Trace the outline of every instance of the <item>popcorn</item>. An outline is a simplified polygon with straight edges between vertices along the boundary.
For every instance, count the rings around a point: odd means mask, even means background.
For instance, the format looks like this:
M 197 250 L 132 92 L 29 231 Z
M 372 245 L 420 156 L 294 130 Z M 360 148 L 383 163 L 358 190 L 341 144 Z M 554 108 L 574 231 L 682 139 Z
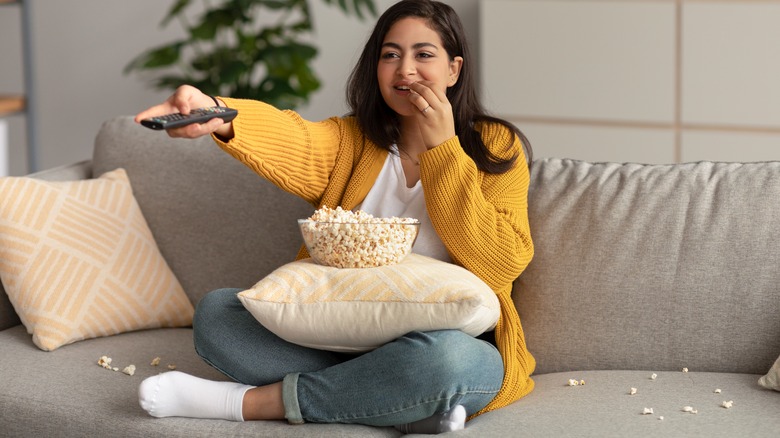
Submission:
M 652 373 L 654 374 L 651 374 L 650 378 L 651 380 L 655 380 L 657 378 L 657 374 L 656 373 Z
M 568 386 L 577 386 L 581 383 L 575 379 L 569 379 L 568 382 Z
M 685 373 L 689 372 L 688 371 L 688 369 L 689 368 L 686 367 L 682 368 L 682 372 Z
M 581 381 L 580 379 L 579 385 L 585 385 L 585 381 L 583 378 Z
M 632 395 L 638 394 L 637 393 L 637 388 L 631 387 L 633 388 L 630 388 L 629 394 Z
M 733 405 L 733 401 L 731 400 L 729 401 L 723 401 L 721 405 L 724 408 L 728 409 L 732 407 Z
M 100 366 L 107 369 L 111 370 L 112 368 L 111 366 L 112 358 L 108 357 L 104 355 L 100 357 L 97 363 Z
M 664 420 L 664 417 L 663 416 L 659 416 L 658 419 L 662 421 Z
M 698 412 L 699 411 L 690 406 L 686 406 L 682 408 L 682 411 L 687 412 L 693 414 L 697 414 Z
M 334 209 L 325 206 L 315 211 L 308 221 L 301 221 L 301 231 L 311 257 L 320 264 L 341 268 L 362 268 L 396 264 L 409 254 L 417 235 L 418 227 L 408 225 L 419 225 L 418 219 L 393 217 L 389 218 L 377 218 L 363 211 L 352 212 L 338 207 Z
M 129 375 L 129 376 L 133 376 L 136 370 L 136 366 L 132 364 L 130 365 L 129 365 L 122 370 L 123 373 Z
M 169 370 L 174 370 L 176 369 L 176 365 L 174 364 L 168 364 L 167 367 Z
M 720 394 L 722 392 L 721 389 L 717 388 L 719 389 L 715 389 L 714 392 L 715 393 Z
M 158 366 L 160 363 L 161 359 L 160 357 L 156 357 L 151 361 L 150 365 L 153 366 Z
M 647 408 L 647 407 L 643 409 L 642 415 L 651 415 L 655 412 L 653 412 L 653 408 Z

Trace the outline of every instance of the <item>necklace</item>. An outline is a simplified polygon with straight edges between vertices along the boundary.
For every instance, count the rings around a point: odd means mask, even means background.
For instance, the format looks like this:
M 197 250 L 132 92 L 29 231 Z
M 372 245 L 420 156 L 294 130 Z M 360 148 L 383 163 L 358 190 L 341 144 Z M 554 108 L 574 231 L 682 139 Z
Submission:
M 400 157 L 401 159 L 405 159 L 413 163 L 414 165 L 419 166 L 420 164 L 420 162 L 416 160 L 413 159 L 410 154 L 403 150 L 399 150 L 402 155 Z

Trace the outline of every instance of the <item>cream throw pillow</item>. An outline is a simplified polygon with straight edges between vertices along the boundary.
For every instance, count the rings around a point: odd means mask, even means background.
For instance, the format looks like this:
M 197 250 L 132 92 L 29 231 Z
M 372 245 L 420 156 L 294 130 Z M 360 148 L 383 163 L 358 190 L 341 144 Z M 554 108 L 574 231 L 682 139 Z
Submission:
M 296 344 L 319 349 L 344 352 L 359 352 L 371 350 L 412 331 L 430 331 L 444 329 L 457 329 L 474 336 L 494 328 L 500 312 L 498 299 L 493 291 L 476 276 L 464 268 L 421 255 L 411 254 L 398 264 L 373 268 L 337 268 L 319 265 L 309 259 L 289 263 L 277 269 L 250 289 L 240 292 L 238 296 L 242 303 L 262 325 L 283 339 Z
M 193 307 L 178 281 L 161 255 L 133 194 L 126 172 L 118 168 L 95 179 L 63 182 L 53 182 L 24 177 L 0 177 L 0 278 L 14 308 L 38 347 L 47 351 L 84 339 L 111 335 L 138 329 L 191 325 Z
M 778 357 L 774 364 L 767 374 L 759 379 L 759 384 L 764 387 L 768 389 L 772 389 L 776 391 L 780 391 L 780 357 Z

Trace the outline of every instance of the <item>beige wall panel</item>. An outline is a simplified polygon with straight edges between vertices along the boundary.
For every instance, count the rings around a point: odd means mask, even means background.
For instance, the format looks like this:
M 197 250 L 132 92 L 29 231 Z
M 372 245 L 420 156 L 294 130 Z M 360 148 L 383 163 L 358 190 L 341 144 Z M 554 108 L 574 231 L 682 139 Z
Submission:
M 673 130 L 657 129 L 620 128 L 592 126 L 558 125 L 552 124 L 515 122 L 528 138 L 532 146 L 535 158 L 555 157 L 576 159 L 595 162 L 606 161 L 613 162 L 668 163 L 674 162 L 674 134 Z
M 483 88 L 487 104 L 502 115 L 554 117 L 652 122 L 669 122 L 674 121 L 675 3 L 670 1 L 619 2 L 615 1 L 481 0 L 481 44 Z
M 685 2 L 683 10 L 683 84 L 682 88 L 683 122 L 694 123 L 780 127 L 780 1 L 742 1 L 718 2 Z
M 773 161 L 780 160 L 780 133 L 720 132 L 694 131 L 683 132 L 682 139 L 683 148 L 682 161 L 700 161 L 704 160 L 713 161 L 744 162 L 749 161 Z

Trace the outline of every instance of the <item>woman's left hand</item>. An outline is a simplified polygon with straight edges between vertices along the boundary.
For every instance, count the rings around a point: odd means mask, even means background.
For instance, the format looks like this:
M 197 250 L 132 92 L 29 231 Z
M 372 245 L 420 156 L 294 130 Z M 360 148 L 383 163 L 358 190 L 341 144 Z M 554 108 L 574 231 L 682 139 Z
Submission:
M 419 81 L 410 85 L 410 89 L 414 92 L 410 94 L 410 101 L 418 108 L 419 114 L 414 115 L 418 122 L 422 136 L 427 148 L 431 149 L 444 142 L 456 136 L 454 118 L 451 105 L 445 93 L 432 88 L 433 83 L 429 81 Z

